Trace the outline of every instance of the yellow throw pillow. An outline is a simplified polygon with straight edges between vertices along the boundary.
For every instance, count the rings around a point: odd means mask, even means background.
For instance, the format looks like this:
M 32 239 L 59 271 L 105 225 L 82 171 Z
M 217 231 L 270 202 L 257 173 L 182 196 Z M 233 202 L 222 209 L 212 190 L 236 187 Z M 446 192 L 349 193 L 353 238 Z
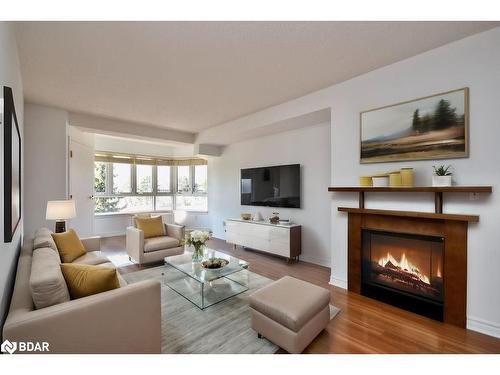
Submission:
M 62 263 L 70 263 L 79 257 L 85 254 L 86 252 L 83 244 L 76 233 L 72 228 L 67 231 L 62 233 L 53 233 L 51 234 L 61 258 Z
M 67 264 L 63 263 L 61 266 L 61 270 L 65 279 L 71 298 L 72 299 L 76 299 L 96 294 L 114 289 L 119 288 L 119 282 L 116 269 L 94 265 L 72 264 Z
M 136 222 L 137 228 L 144 232 L 144 238 L 148 238 L 155 237 L 164 236 L 164 231 L 163 224 L 161 216 L 149 218 L 141 218 L 137 217 Z

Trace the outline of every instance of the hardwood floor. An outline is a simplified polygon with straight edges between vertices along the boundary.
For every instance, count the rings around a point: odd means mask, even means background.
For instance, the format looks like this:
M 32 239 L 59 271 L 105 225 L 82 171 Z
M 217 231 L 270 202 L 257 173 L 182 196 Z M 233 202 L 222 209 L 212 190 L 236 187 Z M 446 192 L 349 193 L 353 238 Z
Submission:
M 235 249 L 221 240 L 212 239 L 209 246 L 236 256 L 249 262 L 251 271 L 272 279 L 276 279 L 288 275 L 316 284 L 331 291 L 331 303 L 341 309 L 340 313 L 333 319 L 325 330 L 306 348 L 305 353 L 500 353 L 500 339 L 435 321 L 329 285 L 330 269 L 304 262 L 288 264 L 284 259 L 251 250 L 245 250 L 239 247 Z M 102 239 L 102 250 L 113 259 L 125 260 L 118 269 L 120 273 L 132 272 L 144 268 L 126 261 L 124 236 L 106 238 Z M 162 265 L 161 261 L 147 267 Z

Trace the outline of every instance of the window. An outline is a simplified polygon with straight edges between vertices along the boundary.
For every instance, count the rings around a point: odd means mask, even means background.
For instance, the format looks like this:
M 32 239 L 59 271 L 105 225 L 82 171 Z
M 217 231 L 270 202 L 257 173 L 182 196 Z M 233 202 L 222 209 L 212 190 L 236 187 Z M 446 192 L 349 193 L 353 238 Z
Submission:
M 194 167 L 194 192 L 197 193 L 206 193 L 207 191 L 207 165 L 197 165 L 195 166 Z
M 190 169 L 192 169 L 188 166 L 181 166 L 177 167 L 177 192 L 180 193 L 189 193 L 191 190 L 190 185 L 191 187 L 190 180 Z
M 96 194 L 105 193 L 106 189 L 107 171 L 107 164 L 103 162 L 95 162 L 95 167 L 94 174 L 95 178 L 94 183 L 94 190 Z
M 172 191 L 171 188 L 171 167 L 169 166 L 158 166 L 157 169 L 157 189 L 158 193 L 168 193 Z
M 108 156 L 100 154 L 96 155 L 94 188 L 95 192 L 95 213 L 129 213 L 178 210 L 193 211 L 207 211 L 208 207 L 207 201 L 208 179 L 207 165 L 201 163 L 200 159 L 194 159 L 188 163 L 194 165 L 155 165 L 175 163 L 171 161 L 148 159 L 131 156 Z
M 121 193 L 132 193 L 132 175 L 131 171 L 133 165 L 124 163 L 112 163 L 112 168 L 113 172 L 112 179 L 112 190 L 114 194 Z
M 136 190 L 138 194 L 147 193 L 153 193 L 153 165 L 136 165 Z

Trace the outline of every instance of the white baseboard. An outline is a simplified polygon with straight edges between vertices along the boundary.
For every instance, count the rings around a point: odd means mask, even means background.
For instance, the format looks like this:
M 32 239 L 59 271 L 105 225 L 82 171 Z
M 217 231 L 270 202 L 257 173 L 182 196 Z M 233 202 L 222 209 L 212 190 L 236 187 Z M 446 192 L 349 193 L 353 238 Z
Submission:
M 301 254 L 299 258 L 300 258 L 300 261 L 304 261 L 305 262 L 314 264 L 330 268 L 330 262 L 329 260 L 319 259 L 313 257 L 309 257 L 306 255 Z
M 500 324 L 496 323 L 479 318 L 473 317 L 467 317 L 467 329 L 475 331 L 491 336 L 495 337 L 500 338 Z
M 331 276 L 329 284 L 343 289 L 347 289 L 347 281 L 342 279 L 336 278 L 332 276 Z

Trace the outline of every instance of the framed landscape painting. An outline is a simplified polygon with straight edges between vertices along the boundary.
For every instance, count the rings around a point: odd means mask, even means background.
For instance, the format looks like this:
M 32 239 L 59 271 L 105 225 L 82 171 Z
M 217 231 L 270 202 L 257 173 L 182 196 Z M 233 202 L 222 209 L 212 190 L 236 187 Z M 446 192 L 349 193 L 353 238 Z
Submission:
M 360 116 L 360 133 L 361 137 L 360 156 L 361 163 L 371 163 L 416 160 L 454 158 L 468 157 L 468 120 L 469 116 L 468 103 L 468 87 L 455 90 L 430 96 L 362 112 Z
M 3 102 L 0 119 L 3 129 L 4 170 L 4 242 L 11 242 L 20 222 L 21 216 L 21 138 L 16 115 L 12 90 L 10 87 L 3 87 L 2 93 L 3 95 Z

